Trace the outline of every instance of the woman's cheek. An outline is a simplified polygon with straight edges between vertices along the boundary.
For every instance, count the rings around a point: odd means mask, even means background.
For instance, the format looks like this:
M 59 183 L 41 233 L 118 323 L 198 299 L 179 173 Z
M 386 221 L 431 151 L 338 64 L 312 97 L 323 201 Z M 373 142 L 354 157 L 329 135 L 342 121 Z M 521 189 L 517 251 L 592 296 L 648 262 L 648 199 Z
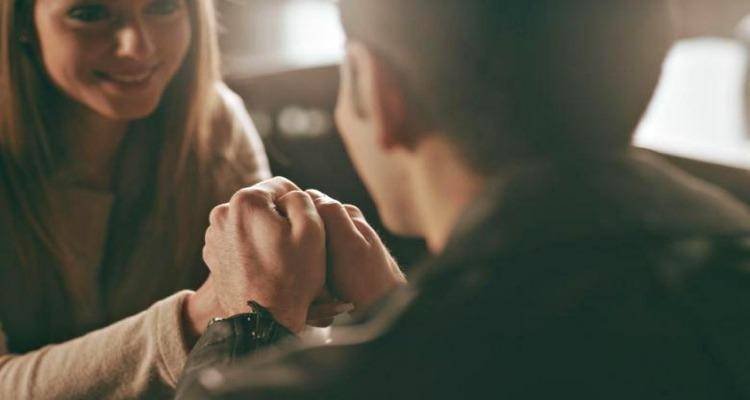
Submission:
M 187 54 L 190 47 L 192 38 L 191 31 L 191 25 L 187 17 L 182 21 L 159 28 L 156 37 L 159 38 L 158 46 L 160 50 L 161 60 L 170 64 L 170 70 L 174 71 L 178 70 Z

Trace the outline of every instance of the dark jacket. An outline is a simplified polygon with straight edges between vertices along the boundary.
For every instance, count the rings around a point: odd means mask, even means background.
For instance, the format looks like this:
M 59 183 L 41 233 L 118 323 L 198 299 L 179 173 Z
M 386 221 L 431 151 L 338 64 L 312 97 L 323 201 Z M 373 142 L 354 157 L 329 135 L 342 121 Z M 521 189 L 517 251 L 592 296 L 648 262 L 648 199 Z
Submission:
M 648 156 L 634 152 L 622 157 L 577 164 L 550 163 L 521 171 L 509 180 L 497 182 L 468 210 L 445 251 L 410 275 L 411 286 L 390 295 L 364 324 L 333 328 L 333 344 L 318 346 L 298 340 L 285 340 L 240 359 L 237 350 L 251 339 L 229 324 L 214 324 L 192 352 L 177 398 L 328 399 L 540 398 L 589 399 L 750 399 L 750 216 L 747 207 L 729 195 Z

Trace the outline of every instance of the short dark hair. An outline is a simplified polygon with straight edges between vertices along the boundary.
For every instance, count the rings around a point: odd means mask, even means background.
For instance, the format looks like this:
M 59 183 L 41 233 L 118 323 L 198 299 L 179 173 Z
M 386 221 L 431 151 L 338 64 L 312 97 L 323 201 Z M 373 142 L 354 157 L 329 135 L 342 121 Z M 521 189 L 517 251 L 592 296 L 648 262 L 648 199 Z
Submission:
M 669 15 L 664 0 L 339 0 L 342 22 L 348 37 L 364 42 L 398 75 L 413 108 L 420 111 L 426 123 L 447 135 L 462 149 L 467 158 L 478 170 L 490 171 L 509 160 L 528 157 L 597 154 L 625 148 L 630 144 L 632 133 L 655 88 L 670 41 Z

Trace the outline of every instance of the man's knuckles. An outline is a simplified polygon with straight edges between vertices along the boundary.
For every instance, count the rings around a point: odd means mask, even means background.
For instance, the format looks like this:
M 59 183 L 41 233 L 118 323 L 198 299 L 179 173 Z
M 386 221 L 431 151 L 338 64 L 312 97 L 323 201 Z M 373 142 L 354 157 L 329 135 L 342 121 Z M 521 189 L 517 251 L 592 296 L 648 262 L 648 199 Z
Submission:
M 309 218 L 311 219 L 306 219 L 302 222 L 300 222 L 297 228 L 298 234 L 303 241 L 308 242 L 324 242 L 325 238 L 325 230 L 322 223 L 319 219 Z
M 270 181 L 277 189 L 277 190 L 282 192 L 299 191 L 300 188 L 290 180 L 284 177 L 279 176 L 272 178 L 271 177 Z
M 254 209 L 268 209 L 271 205 L 271 195 L 263 189 L 255 187 L 253 187 L 242 189 L 235 193 L 230 200 L 229 207 L 233 212 L 241 212 Z
M 299 226 L 299 228 L 307 230 L 324 230 L 323 222 L 309 194 L 303 191 L 293 191 L 288 193 L 279 200 L 279 205 L 286 214 L 288 218 L 292 219 L 292 223 Z
M 351 204 L 346 204 L 343 206 L 346 212 L 353 218 L 360 218 L 364 220 L 364 215 L 360 209 L 358 207 Z
M 334 200 L 322 192 L 318 190 L 314 189 L 309 189 L 305 191 L 316 201 L 320 201 L 327 200 L 327 199 Z
M 214 262 L 212 254 L 208 246 L 204 246 L 202 250 L 202 258 L 207 267 L 211 270 L 213 269 Z
M 369 242 L 367 243 L 372 243 L 378 241 L 379 237 L 373 228 L 362 218 L 352 218 L 352 222 L 361 235 Z
M 357 220 L 366 225 L 368 225 L 361 211 L 355 206 L 348 204 L 343 204 L 335 200 L 328 198 L 329 199 L 316 202 L 316 206 L 321 216 L 326 221 L 331 220 L 331 222 L 343 222 L 349 220 L 353 221 Z
M 271 201 L 275 200 L 291 191 L 300 190 L 298 186 L 288 179 L 283 177 L 275 177 L 259 183 L 251 187 L 253 189 L 260 190 L 266 193 L 269 197 Z
M 222 204 L 217 206 L 212 209 L 209 215 L 209 220 L 210 224 L 216 226 L 220 226 L 225 220 L 228 212 L 229 206 L 228 204 Z
M 204 235 L 204 242 L 205 246 L 209 246 L 208 245 L 211 241 L 213 237 L 214 232 L 214 228 L 211 226 L 209 226 L 206 230 L 205 234 Z
M 278 202 L 282 205 L 294 209 L 291 211 L 308 211 L 313 208 L 313 202 L 309 195 L 305 192 L 300 190 L 294 190 L 287 193 L 278 199 Z
M 339 202 L 330 198 L 322 199 L 316 200 L 315 205 L 318 212 L 322 218 L 326 222 L 338 222 L 346 217 L 346 212 L 343 205 Z

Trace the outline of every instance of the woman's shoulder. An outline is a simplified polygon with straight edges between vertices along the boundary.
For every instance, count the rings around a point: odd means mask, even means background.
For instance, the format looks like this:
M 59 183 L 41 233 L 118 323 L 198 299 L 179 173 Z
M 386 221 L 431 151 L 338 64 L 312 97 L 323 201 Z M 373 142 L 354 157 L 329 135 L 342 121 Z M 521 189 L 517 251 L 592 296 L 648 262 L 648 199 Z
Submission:
M 269 164 L 262 140 L 247 110 L 243 99 L 223 82 L 217 82 L 215 86 L 217 101 L 217 111 L 212 122 L 211 133 L 211 141 L 212 153 L 217 156 L 217 161 L 223 170 L 230 175 L 238 175 L 242 185 L 254 184 L 271 176 Z
M 238 94 L 233 91 L 223 82 L 218 82 L 215 84 L 216 106 L 216 111 L 212 123 L 212 134 L 214 138 L 225 142 L 225 146 L 233 144 L 235 145 L 244 143 L 245 146 L 261 142 L 259 133 L 254 125 L 243 100 Z
M 217 81 L 214 85 L 216 95 L 218 96 L 220 100 L 228 106 L 234 111 L 242 112 L 246 114 L 246 109 L 244 106 L 244 102 L 240 95 L 234 91 L 223 81 Z
M 216 103 L 216 110 L 213 120 L 213 136 L 219 135 L 230 136 L 226 134 L 238 134 L 245 137 L 250 136 L 258 136 L 257 131 L 254 126 L 243 101 L 241 97 L 231 89 L 224 83 L 224 82 L 220 81 L 214 84 Z

